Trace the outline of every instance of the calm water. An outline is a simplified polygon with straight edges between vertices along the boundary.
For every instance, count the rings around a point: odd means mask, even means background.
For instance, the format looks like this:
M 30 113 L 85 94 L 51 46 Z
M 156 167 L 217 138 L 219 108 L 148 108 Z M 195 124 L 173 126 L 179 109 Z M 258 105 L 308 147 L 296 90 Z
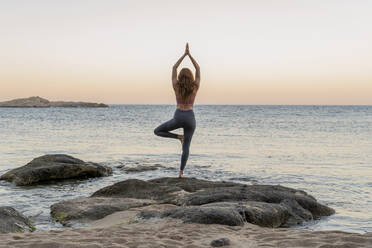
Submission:
M 372 106 L 211 106 L 203 105 L 195 107 L 197 126 L 191 146 L 191 155 L 184 175 L 215 180 L 227 180 L 255 184 L 279 184 L 304 190 L 316 197 L 319 201 L 337 210 L 335 215 L 298 227 L 319 230 L 343 230 L 363 233 L 372 229 Z M 172 117 L 175 107 L 168 105 L 115 105 L 104 109 L 55 108 L 39 109 L 9 108 L 0 108 L 0 174 L 25 164 L 34 158 L 49 153 L 66 153 L 88 161 L 99 162 L 114 168 L 114 175 L 110 177 L 80 181 L 68 181 L 50 185 L 18 187 L 0 180 L 0 205 L 11 205 L 28 216 L 34 216 L 38 230 L 61 227 L 51 221 L 49 206 L 63 199 L 68 199 L 89 195 L 98 189 L 130 177 L 145 179 L 162 176 L 177 176 L 177 170 L 162 170 L 127 175 L 115 167 L 121 164 L 161 164 L 170 168 L 178 168 L 181 149 L 179 141 L 154 136 L 153 130 L 156 126 Z

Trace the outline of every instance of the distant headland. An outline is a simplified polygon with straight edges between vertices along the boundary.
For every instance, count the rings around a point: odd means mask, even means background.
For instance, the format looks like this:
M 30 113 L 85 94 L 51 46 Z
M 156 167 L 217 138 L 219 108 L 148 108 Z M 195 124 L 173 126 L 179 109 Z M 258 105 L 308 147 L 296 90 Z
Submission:
M 38 96 L 32 96 L 34 97 L 25 98 L 21 98 L 3 102 L 0 102 L 0 107 L 82 107 L 91 108 L 108 107 L 108 105 L 102 103 L 80 102 L 55 101 L 50 101 L 46 99 L 42 98 Z

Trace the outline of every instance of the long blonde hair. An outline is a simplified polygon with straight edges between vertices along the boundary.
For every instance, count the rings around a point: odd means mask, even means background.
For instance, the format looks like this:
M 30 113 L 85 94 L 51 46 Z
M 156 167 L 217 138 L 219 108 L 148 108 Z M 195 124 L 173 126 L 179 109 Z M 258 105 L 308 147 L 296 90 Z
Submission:
M 196 85 L 194 79 L 193 74 L 191 70 L 187 68 L 182 68 L 178 76 L 178 92 L 182 99 L 184 100 L 190 95 L 193 93 L 196 87 Z

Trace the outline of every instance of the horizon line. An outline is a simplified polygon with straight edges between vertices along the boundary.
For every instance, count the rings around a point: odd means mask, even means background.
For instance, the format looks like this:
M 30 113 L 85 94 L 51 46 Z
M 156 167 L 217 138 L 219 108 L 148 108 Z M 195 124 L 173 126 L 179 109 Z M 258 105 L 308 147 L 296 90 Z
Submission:
M 210 103 L 212 104 L 195 104 L 194 107 L 197 106 L 211 106 L 209 105 L 218 106 L 361 106 L 372 107 L 372 104 L 216 104 Z M 165 105 L 172 105 L 176 106 L 176 104 L 171 104 L 163 103 L 165 104 L 153 103 L 116 103 L 112 104 L 106 104 L 109 105 L 156 105 L 160 105 L 158 106 Z

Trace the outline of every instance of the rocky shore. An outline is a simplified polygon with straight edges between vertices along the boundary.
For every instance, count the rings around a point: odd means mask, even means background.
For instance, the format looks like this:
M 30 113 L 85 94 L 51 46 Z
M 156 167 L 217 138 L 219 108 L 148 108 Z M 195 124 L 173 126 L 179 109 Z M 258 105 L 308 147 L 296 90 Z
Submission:
M 0 107 L 84 107 L 91 108 L 108 107 L 108 105 L 101 103 L 81 102 L 77 102 L 55 101 L 50 101 L 46 99 L 36 96 L 32 96 L 34 97 L 25 98 L 21 98 L 3 102 L 0 102 Z
M 89 196 L 57 202 L 50 207 L 53 220 L 73 229 L 47 231 L 31 233 L 35 229 L 31 220 L 9 207 L 0 208 L 0 233 L 9 233 L 0 235 L 0 247 L 208 247 L 219 247 L 224 246 L 239 247 L 372 247 L 372 234 L 368 233 L 363 235 L 336 231 L 317 232 L 287 228 L 307 223 L 336 213 L 333 209 L 318 202 L 315 198 L 304 191 L 276 185 L 250 185 L 232 182 L 203 180 L 194 178 L 180 178 L 165 177 L 148 180 L 128 179 L 100 189 Z M 109 176 L 112 172 L 110 168 L 62 154 L 53 154 L 36 158 L 26 165 L 8 172 L 0 177 L 18 185 L 36 184 L 71 178 L 80 178 L 90 176 Z M 140 165 L 139 171 L 147 169 Z M 88 227 L 75 229 L 83 225 Z M 132 167 L 132 174 L 136 171 Z

